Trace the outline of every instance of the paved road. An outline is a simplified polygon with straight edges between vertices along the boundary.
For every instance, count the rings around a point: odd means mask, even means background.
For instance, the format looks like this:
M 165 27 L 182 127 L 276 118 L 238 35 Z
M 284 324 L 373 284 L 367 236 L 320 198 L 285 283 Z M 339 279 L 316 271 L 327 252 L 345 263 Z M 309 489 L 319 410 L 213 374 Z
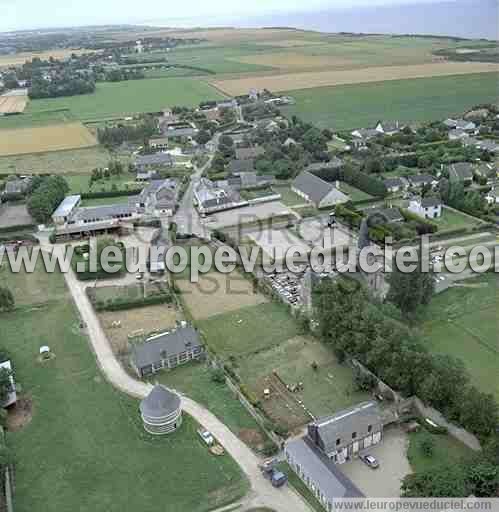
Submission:
M 308 505 L 289 487 L 274 489 L 268 481 L 263 478 L 258 467 L 260 459 L 215 416 L 211 412 L 201 405 L 187 397 L 182 395 L 182 408 L 198 422 L 214 434 L 230 455 L 237 461 L 251 483 L 251 491 L 242 503 L 244 511 L 247 507 L 267 506 L 278 512 L 310 512 Z M 82 319 L 85 323 L 91 344 L 101 370 L 112 385 L 125 393 L 138 398 L 144 398 L 152 388 L 150 384 L 134 379 L 124 370 L 115 357 L 105 334 L 86 294 L 85 289 L 88 284 L 77 280 L 75 273 L 71 271 L 63 275 Z M 62 246 L 56 246 L 54 250 L 61 250 Z

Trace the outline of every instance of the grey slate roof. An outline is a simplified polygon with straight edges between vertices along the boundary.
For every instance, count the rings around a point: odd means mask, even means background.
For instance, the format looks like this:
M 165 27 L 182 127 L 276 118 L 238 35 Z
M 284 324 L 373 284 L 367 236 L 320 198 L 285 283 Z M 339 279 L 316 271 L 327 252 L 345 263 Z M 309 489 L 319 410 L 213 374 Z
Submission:
M 168 390 L 165 386 L 157 384 L 151 391 L 148 396 L 142 400 L 139 407 L 142 414 L 150 418 L 162 418 L 176 412 L 180 407 L 181 401 L 178 395 Z
M 264 147 L 260 146 L 254 146 L 256 147 L 242 148 L 236 148 L 235 155 L 237 160 L 241 160 L 252 159 L 265 153 Z
M 426 184 L 430 184 L 436 179 L 434 176 L 426 174 L 422 174 L 418 175 L 410 176 L 407 178 L 411 184 L 412 185 L 417 185 L 417 186 Z
M 449 174 L 449 178 L 453 181 L 463 181 L 468 179 L 472 179 L 473 175 L 473 166 L 468 162 L 458 162 L 449 165 L 448 168 Z
M 156 154 L 138 155 L 135 159 L 136 165 L 140 167 L 150 165 L 173 165 L 174 161 L 172 156 L 167 153 L 154 153 Z
M 171 356 L 175 356 L 183 352 L 188 348 L 193 349 L 202 345 L 199 335 L 195 329 L 191 326 L 185 326 L 177 329 L 168 333 L 157 335 L 148 339 L 145 343 L 137 345 L 133 348 L 132 356 L 134 363 L 137 368 L 141 368 Z
M 334 169 L 339 168 L 343 166 L 343 161 L 337 157 L 333 157 L 330 161 L 326 162 L 321 162 L 313 163 L 308 165 L 305 170 L 311 172 L 316 171 L 322 169 Z
M 400 179 L 402 178 L 387 178 L 389 179 L 385 179 L 383 182 L 386 188 L 388 189 L 396 187 L 403 187 L 404 182 Z
M 421 201 L 421 206 L 425 208 L 428 207 L 436 207 L 442 204 L 441 200 L 435 197 L 426 197 L 428 198 L 423 198 Z
M 107 205 L 92 207 L 85 207 L 79 208 L 73 218 L 77 221 L 81 220 L 86 221 L 97 219 L 104 220 L 114 218 L 118 218 L 122 216 L 128 216 L 135 212 L 135 208 L 126 204 L 116 204 L 112 205 Z
M 338 466 L 315 448 L 310 440 L 306 438 L 302 438 L 288 442 L 285 449 L 291 456 L 301 467 L 303 471 L 315 484 L 319 488 L 326 498 L 328 502 L 332 503 L 336 500 L 343 498 L 359 498 L 364 496 L 354 483 L 343 474 Z
M 352 442 L 352 433 L 356 432 L 356 438 L 360 439 L 367 436 L 371 432 L 379 431 L 382 427 L 381 418 L 377 402 L 369 401 L 341 411 L 334 415 L 320 419 L 310 424 L 308 428 L 309 434 L 311 438 L 315 443 L 323 448 L 326 453 L 331 453 L 338 450 Z M 339 444 L 336 440 L 340 440 Z
M 64 199 L 59 205 L 52 215 L 57 217 L 61 217 L 66 216 L 77 206 L 81 199 L 81 195 L 72 195 L 64 197 Z
M 293 187 L 294 187 L 304 193 L 313 203 L 318 203 L 334 188 L 332 184 L 326 182 L 308 171 L 304 171 L 297 176 L 293 182 Z
M 249 172 L 254 171 L 255 167 L 254 166 L 254 159 L 250 158 L 242 160 L 240 159 L 235 159 L 230 161 L 228 165 L 227 170 L 231 173 Z

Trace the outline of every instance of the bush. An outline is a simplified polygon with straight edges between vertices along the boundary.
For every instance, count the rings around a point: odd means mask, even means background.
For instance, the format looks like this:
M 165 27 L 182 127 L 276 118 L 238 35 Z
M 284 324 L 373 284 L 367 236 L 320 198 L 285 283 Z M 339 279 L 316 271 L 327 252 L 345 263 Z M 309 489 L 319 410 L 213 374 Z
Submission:
M 419 448 L 425 457 L 431 458 L 434 455 L 435 443 L 434 439 L 429 435 L 424 435 L 421 439 L 419 443 Z
M 22 225 L 14 225 L 2 227 L 0 227 L 0 233 L 7 233 L 26 230 L 33 230 L 37 227 L 33 224 L 26 224 Z
M 130 190 L 117 190 L 103 191 L 89 192 L 81 194 L 82 200 L 88 199 L 109 198 L 127 196 L 139 195 L 142 189 L 132 189 Z
M 105 301 L 96 301 L 94 305 L 96 311 L 118 311 L 155 305 L 168 303 L 172 303 L 172 296 L 169 292 L 138 299 L 121 298 L 117 298 Z
M 269 440 L 267 441 L 266 441 L 262 449 L 262 454 L 266 457 L 271 457 L 275 455 L 279 452 L 279 448 L 278 447 L 275 443 Z
M 218 368 L 211 371 L 211 380 L 216 383 L 221 384 L 225 384 L 225 379 L 226 379 L 224 370 L 220 368 Z

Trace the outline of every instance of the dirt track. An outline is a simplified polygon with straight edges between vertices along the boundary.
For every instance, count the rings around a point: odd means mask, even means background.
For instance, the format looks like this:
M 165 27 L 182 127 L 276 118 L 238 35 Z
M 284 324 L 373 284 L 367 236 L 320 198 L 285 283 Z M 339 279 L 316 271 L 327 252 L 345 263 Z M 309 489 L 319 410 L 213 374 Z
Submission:
M 248 93 L 249 89 L 267 89 L 273 91 L 286 91 L 319 87 L 375 82 L 416 78 L 423 78 L 487 72 L 499 72 L 499 65 L 494 63 L 460 63 L 440 62 L 438 63 L 397 66 L 372 67 L 361 69 L 337 71 L 327 71 L 303 73 L 291 73 L 279 75 L 253 77 L 216 81 L 210 81 L 212 85 L 226 94 L 234 96 Z

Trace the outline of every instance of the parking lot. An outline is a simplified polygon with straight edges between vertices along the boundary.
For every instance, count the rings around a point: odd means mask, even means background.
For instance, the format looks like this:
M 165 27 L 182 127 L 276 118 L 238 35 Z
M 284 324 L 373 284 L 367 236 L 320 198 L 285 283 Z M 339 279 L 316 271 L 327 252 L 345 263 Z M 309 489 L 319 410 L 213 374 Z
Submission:
M 407 456 L 408 438 L 406 433 L 399 427 L 388 427 L 384 432 L 382 442 L 365 452 L 376 457 L 380 465 L 376 470 L 369 467 L 361 460 L 357 458 L 339 466 L 340 470 L 368 497 L 399 497 L 401 481 L 408 474 L 412 472 Z

